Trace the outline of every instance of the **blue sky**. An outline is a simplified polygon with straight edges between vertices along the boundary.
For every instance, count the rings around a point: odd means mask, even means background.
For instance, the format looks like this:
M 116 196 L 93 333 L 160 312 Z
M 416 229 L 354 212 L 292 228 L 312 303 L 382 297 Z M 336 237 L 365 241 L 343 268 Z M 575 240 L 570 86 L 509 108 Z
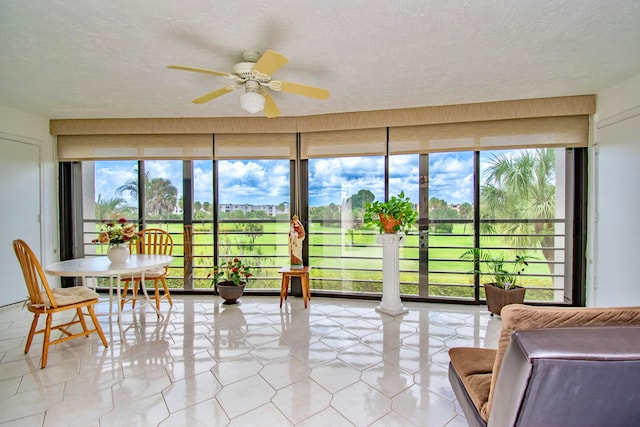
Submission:
M 380 201 L 384 195 L 384 157 L 345 157 L 343 158 L 313 159 L 309 161 L 310 206 L 319 206 L 331 203 L 339 204 L 346 198 L 362 189 L 370 190 Z M 289 201 L 289 160 L 267 160 L 263 161 L 219 161 L 220 203 L 275 204 Z M 429 197 L 438 197 L 450 203 L 472 202 L 473 192 L 473 153 L 469 152 L 454 153 L 434 153 L 429 156 Z M 116 197 L 116 188 L 135 176 L 136 161 L 96 161 L 95 178 L 95 194 L 107 198 Z M 403 190 L 413 201 L 418 202 L 419 178 L 418 155 L 390 156 L 390 194 L 396 194 Z M 182 196 L 182 161 L 146 161 L 145 166 L 151 177 L 162 177 L 171 181 Z M 195 201 L 212 201 L 212 161 L 195 161 L 194 165 Z

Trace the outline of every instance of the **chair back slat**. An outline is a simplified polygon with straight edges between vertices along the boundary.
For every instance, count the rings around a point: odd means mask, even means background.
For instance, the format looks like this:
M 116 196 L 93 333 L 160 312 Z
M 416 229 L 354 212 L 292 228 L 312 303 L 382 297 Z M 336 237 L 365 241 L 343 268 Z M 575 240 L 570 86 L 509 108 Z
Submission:
M 139 231 L 143 237 L 136 242 L 136 250 L 138 254 L 172 255 L 173 245 L 173 238 L 167 231 L 157 228 L 150 228 Z
M 18 239 L 13 241 L 13 247 L 22 270 L 29 296 L 30 304 L 35 305 L 46 306 L 50 304 L 50 307 L 57 308 L 56 302 L 40 263 L 28 244 L 22 240 Z M 46 298 L 41 292 L 44 291 Z

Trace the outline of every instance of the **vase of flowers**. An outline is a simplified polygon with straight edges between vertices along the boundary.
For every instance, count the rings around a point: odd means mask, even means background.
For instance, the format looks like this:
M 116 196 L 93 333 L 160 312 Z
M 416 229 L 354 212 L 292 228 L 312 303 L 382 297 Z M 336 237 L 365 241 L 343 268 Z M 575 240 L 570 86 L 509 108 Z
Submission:
M 250 267 L 246 265 L 238 258 L 234 258 L 219 266 L 214 266 L 212 272 L 207 277 L 212 277 L 211 286 L 214 286 L 221 297 L 225 300 L 223 304 L 235 304 L 242 295 L 248 279 L 251 278 Z
M 129 247 L 129 243 L 137 241 L 141 236 L 136 230 L 135 224 L 127 223 L 127 218 L 119 218 L 121 219 L 107 221 L 103 220 L 100 226 L 100 230 L 97 238 L 92 241 L 93 243 L 108 244 L 109 248 L 107 252 L 107 256 L 112 263 L 122 263 L 126 261 L 130 254 Z

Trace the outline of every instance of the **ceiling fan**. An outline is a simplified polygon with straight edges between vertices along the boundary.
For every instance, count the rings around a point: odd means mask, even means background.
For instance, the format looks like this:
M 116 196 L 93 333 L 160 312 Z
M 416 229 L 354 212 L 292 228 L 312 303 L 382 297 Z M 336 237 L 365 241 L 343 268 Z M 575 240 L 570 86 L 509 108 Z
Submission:
M 280 111 L 266 89 L 291 93 L 326 100 L 330 94 L 328 90 L 290 82 L 272 80 L 271 75 L 287 63 L 288 59 L 284 55 L 268 49 L 263 55 L 256 51 L 247 50 L 242 53 L 242 62 L 235 64 L 231 73 L 178 65 L 169 65 L 168 68 L 209 74 L 225 77 L 231 80 L 236 84 L 223 87 L 192 100 L 193 103 L 202 104 L 240 88 L 244 87 L 245 91 L 240 98 L 241 108 L 250 113 L 257 113 L 263 110 L 266 118 L 272 118 L 280 115 Z

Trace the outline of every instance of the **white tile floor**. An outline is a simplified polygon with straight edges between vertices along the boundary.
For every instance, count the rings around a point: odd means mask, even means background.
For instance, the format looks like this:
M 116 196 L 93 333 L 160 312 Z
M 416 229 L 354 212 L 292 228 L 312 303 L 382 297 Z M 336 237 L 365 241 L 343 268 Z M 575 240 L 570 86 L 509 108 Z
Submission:
M 300 298 L 290 297 L 280 310 L 278 297 L 244 296 L 238 306 L 223 306 L 219 297 L 174 296 L 174 307 L 163 302 L 164 319 L 158 320 L 154 312 L 148 308 L 123 314 L 124 341 L 114 318 L 99 317 L 110 346 L 104 349 L 95 333 L 89 338 L 79 338 L 51 347 L 46 370 L 39 369 L 42 339 L 38 335 L 28 355 L 22 354 L 32 314 L 18 305 L 0 308 L 0 425 L 23 426 L 321 426 L 467 426 L 447 380 L 448 348 L 458 346 L 495 347 L 501 320 L 490 317 L 485 307 L 408 302 L 409 314 L 392 317 L 375 312 L 376 301 L 314 297 L 306 311 Z

